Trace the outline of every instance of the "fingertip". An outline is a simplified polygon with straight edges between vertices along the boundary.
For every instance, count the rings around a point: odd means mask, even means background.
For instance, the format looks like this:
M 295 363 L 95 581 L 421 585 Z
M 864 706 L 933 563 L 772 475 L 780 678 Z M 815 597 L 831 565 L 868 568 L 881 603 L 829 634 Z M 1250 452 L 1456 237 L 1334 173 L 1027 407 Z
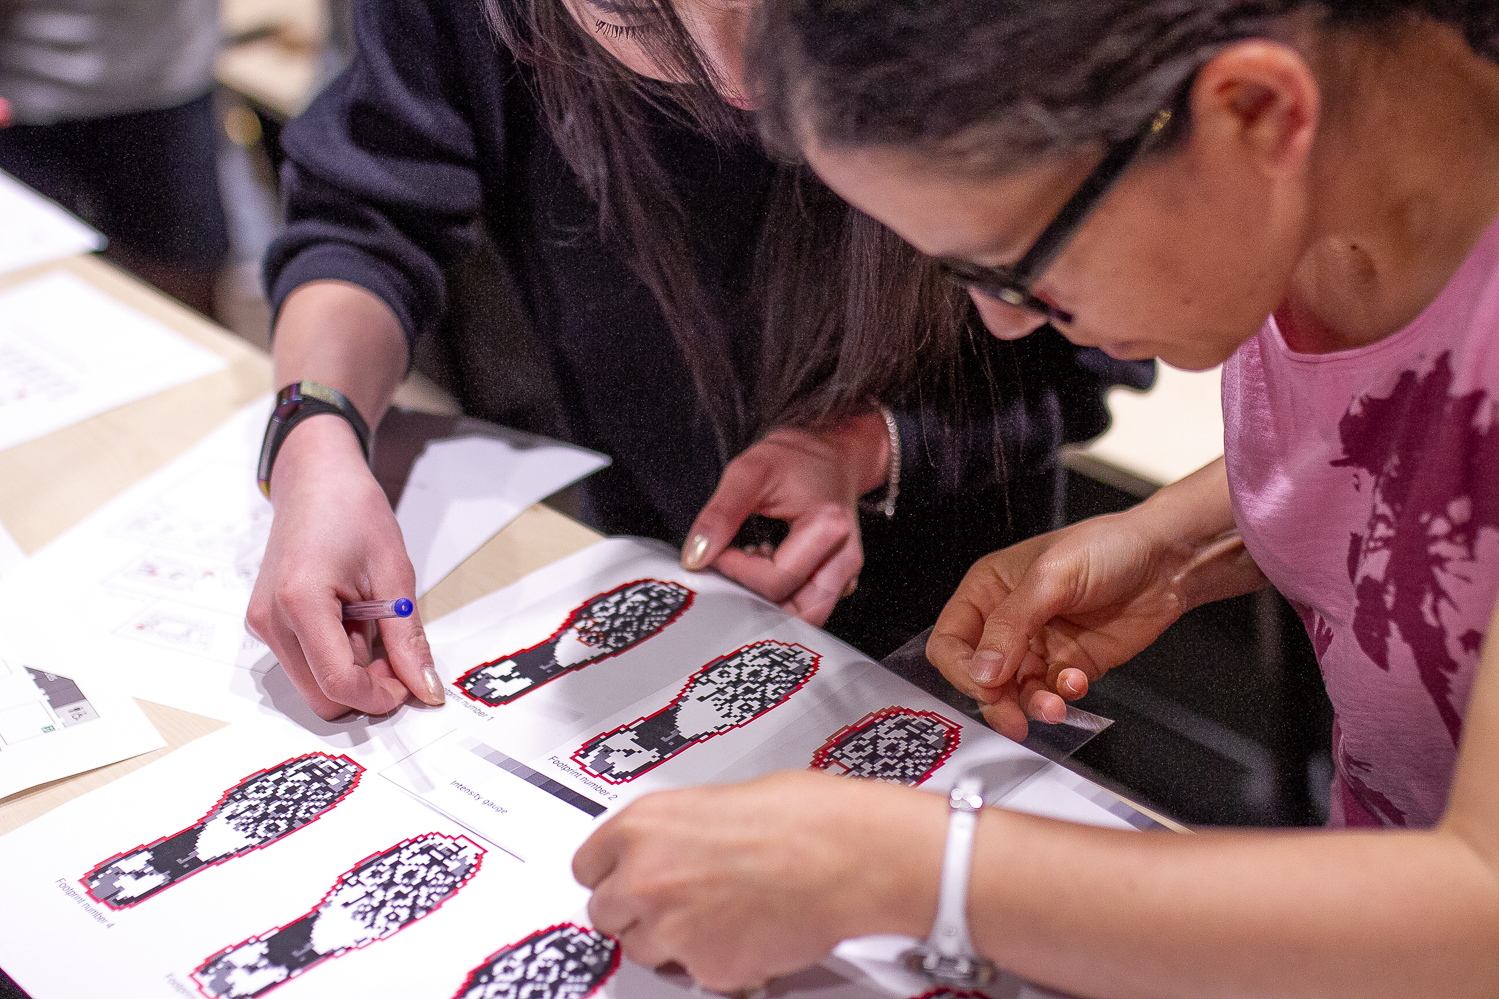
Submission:
M 1076 668 L 1064 669 L 1059 675 L 1057 683 L 1057 692 L 1068 701 L 1076 700 L 1086 695 L 1089 688 L 1089 680 L 1086 673 Z
M 934 630 L 923 651 L 929 663 L 945 674 L 950 670 L 966 669 L 974 654 L 973 647 L 956 635 Z
M 1065 701 L 1054 693 L 1042 690 L 1037 692 L 1031 697 L 1027 712 L 1032 719 L 1048 724 L 1059 724 L 1065 720 L 1067 711 Z
M 1015 742 L 1023 742 L 1028 734 L 1028 723 L 1024 714 L 1013 700 L 1006 700 L 990 705 L 985 706 L 980 710 L 986 722 L 996 731 Z
M 611 866 L 606 858 L 604 829 L 609 828 L 608 824 L 593 832 L 576 850 L 572 859 L 571 868 L 575 880 L 582 886 L 595 891 L 603 881 Z M 594 912 L 592 908 L 594 900 L 590 900 L 590 913 Z
M 829 599 L 827 594 L 813 584 L 809 584 L 788 602 L 794 613 L 802 620 L 816 627 L 821 627 L 833 611 L 837 598 Z
M 991 648 L 981 648 L 972 654 L 969 660 L 969 673 L 975 683 L 985 686 L 994 684 L 1000 678 L 1005 666 L 1005 656 L 1000 652 Z
M 442 706 L 445 702 L 446 696 L 440 677 L 433 666 L 426 666 L 421 670 L 422 691 L 413 691 L 424 703 L 434 707 Z
M 712 546 L 711 540 L 708 535 L 700 530 L 696 530 L 690 535 L 683 547 L 681 561 L 683 567 L 690 571 L 702 571 L 709 563 L 709 556 Z
M 592 873 L 588 853 L 591 836 L 574 853 L 570 866 L 573 878 L 581 886 L 591 890 L 596 886 L 589 880 Z M 592 900 L 589 901 L 591 919 L 592 917 Z
M 981 682 L 991 683 L 1008 678 L 1018 671 L 1029 649 L 1029 635 L 1017 629 L 1008 621 L 991 618 L 985 624 L 984 630 L 975 652 L 975 662 L 982 660 L 990 674 L 989 678 Z

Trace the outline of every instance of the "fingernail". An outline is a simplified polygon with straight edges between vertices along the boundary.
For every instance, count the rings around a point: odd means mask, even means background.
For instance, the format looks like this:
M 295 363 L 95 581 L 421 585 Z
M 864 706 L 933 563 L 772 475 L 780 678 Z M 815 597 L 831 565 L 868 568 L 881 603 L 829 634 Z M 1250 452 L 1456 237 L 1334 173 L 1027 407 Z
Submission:
M 707 536 L 699 533 L 691 536 L 684 547 L 683 564 L 687 569 L 695 571 L 702 568 L 709 548 L 710 542 Z
M 429 666 L 423 668 L 422 673 L 423 680 L 427 688 L 426 702 L 434 706 L 445 704 L 445 692 L 439 676 L 435 668 Z
M 971 661 L 970 674 L 974 681 L 981 684 L 991 683 L 998 675 L 1003 665 L 1003 658 L 999 653 L 989 650 L 984 650 L 975 653 Z

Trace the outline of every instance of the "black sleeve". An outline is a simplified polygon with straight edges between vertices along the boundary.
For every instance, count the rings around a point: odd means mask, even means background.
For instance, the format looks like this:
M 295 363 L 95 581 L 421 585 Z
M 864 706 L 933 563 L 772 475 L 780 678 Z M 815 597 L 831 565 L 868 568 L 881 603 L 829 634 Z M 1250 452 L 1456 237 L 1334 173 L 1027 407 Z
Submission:
M 473 222 L 481 208 L 481 188 L 469 95 L 459 68 L 471 49 L 482 53 L 492 65 L 499 59 L 493 40 L 475 46 L 477 20 L 453 24 L 444 19 L 462 6 L 438 0 L 360 0 L 355 11 L 355 51 L 352 63 L 282 135 L 286 160 L 281 176 L 288 228 L 266 254 L 265 279 L 274 316 L 296 286 L 318 279 L 342 279 L 370 290 L 391 306 L 409 340 L 429 330 L 445 305 L 444 267 L 471 244 Z
M 1110 421 L 1103 394 L 1117 384 L 1144 390 L 1154 383 L 1154 361 L 1117 361 L 1097 349 L 1076 347 L 1048 327 L 1015 342 L 998 341 L 975 322 L 966 333 L 953 386 L 916 389 L 892 406 L 902 441 L 901 502 L 918 506 L 948 495 L 982 489 L 1051 468 L 1061 445 L 1092 439 L 1106 430 Z

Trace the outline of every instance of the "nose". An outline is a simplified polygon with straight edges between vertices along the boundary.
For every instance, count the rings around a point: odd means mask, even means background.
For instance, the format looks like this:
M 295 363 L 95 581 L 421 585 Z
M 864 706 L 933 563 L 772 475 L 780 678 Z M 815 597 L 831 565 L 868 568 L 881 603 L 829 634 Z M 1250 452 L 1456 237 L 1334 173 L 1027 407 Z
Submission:
M 1047 318 L 1029 310 L 1008 305 L 977 291 L 969 293 L 985 325 L 996 338 L 1007 341 L 1020 339 L 1034 332 L 1047 322 Z

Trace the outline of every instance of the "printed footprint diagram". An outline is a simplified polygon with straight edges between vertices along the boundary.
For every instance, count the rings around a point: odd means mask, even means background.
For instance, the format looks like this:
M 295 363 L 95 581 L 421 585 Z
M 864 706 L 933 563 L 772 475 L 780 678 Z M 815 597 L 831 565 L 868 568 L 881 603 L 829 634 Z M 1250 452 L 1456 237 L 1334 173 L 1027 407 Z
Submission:
M 872 713 L 835 733 L 812 757 L 810 767 L 848 776 L 873 778 L 915 786 L 925 781 L 949 758 L 960 742 L 961 726 L 935 712 L 892 706 Z
M 617 941 L 594 930 L 571 924 L 561 924 L 537 932 L 489 957 L 485 963 L 474 969 L 453 999 L 583 999 L 594 994 L 615 972 L 620 960 Z
M 191 975 L 201 991 L 209 997 L 252 997 L 265 993 L 321 963 L 389 937 L 439 908 L 466 884 L 478 870 L 485 851 L 466 837 L 432 833 L 400 842 L 384 852 L 370 856 L 339 878 L 316 908 L 291 923 L 228 948 L 212 956 Z
M 821 656 L 803 646 L 775 641 L 762 641 L 745 646 L 706 665 L 690 677 L 678 696 L 669 704 L 653 714 L 588 740 L 571 758 L 587 772 L 615 785 L 631 781 L 686 749 L 752 721 L 786 701 L 816 673 Z
M 660 633 L 691 606 L 695 593 L 681 584 L 644 578 L 628 583 L 579 605 L 546 641 L 476 666 L 458 678 L 455 685 L 472 699 L 491 706 L 501 706 L 561 675 L 621 653 Z
M 104 861 L 80 879 L 92 898 L 115 910 L 132 906 L 199 871 L 266 846 L 315 821 L 342 801 L 357 785 L 364 768 L 347 757 L 312 752 L 251 775 L 229 789 L 196 825 Z

